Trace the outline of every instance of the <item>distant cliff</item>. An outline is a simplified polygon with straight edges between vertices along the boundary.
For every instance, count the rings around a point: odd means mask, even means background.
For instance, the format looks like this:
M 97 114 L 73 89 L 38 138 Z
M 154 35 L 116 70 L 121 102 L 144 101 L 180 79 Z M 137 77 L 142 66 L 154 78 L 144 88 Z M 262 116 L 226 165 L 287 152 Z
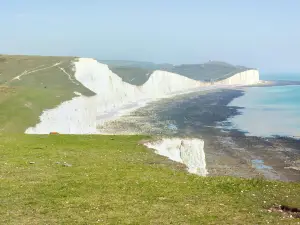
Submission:
M 224 62 L 212 61 L 206 63 L 200 64 L 184 64 L 180 65 L 164 64 L 157 64 L 146 62 L 124 61 L 101 61 L 101 63 L 107 64 L 111 71 L 121 77 L 123 81 L 135 85 L 141 85 L 145 83 L 149 78 L 152 73 L 156 70 L 160 70 L 182 75 L 191 79 L 200 81 L 205 82 L 213 82 L 225 79 L 230 77 L 238 73 L 246 71 L 252 69 L 247 67 L 239 66 L 235 66 Z
M 219 79 L 218 81 L 214 82 L 214 84 L 231 85 L 249 85 L 256 84 L 258 83 L 260 79 L 259 76 L 259 71 L 257 70 L 251 69 L 241 72 L 237 73 L 225 79 Z

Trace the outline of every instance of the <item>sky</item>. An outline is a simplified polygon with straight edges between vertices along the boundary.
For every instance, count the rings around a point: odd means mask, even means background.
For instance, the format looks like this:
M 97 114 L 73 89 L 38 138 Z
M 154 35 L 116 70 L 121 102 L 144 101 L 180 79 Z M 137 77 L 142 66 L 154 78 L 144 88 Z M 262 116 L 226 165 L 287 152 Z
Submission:
M 9 54 L 67 55 L 85 57 L 91 57 L 99 59 L 148 61 L 158 63 L 171 63 L 175 64 L 192 63 L 202 63 L 209 60 L 216 60 L 244 66 L 254 67 L 266 72 L 300 72 L 300 0 L 253 0 L 249 1 L 233 0 L 131 0 L 31 0 L 0 0 L 0 54 Z

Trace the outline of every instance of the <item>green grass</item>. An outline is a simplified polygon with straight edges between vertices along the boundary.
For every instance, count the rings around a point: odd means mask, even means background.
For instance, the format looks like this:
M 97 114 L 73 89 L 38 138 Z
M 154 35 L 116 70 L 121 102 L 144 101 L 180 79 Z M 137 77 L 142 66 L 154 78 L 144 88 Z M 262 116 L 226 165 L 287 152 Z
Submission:
M 71 99 L 76 96 L 73 92 L 77 91 L 87 96 L 93 95 L 94 93 L 75 80 L 72 62 L 77 59 L 73 57 L 57 57 L 29 56 L 0 55 L 0 133 L 23 133 L 29 126 L 33 126 L 39 122 L 39 117 L 44 110 L 53 108 L 63 102 Z M 30 72 L 36 69 L 43 69 L 35 72 L 26 74 L 17 79 L 12 79 L 26 71 Z M 63 72 L 60 68 L 64 68 L 65 72 L 69 73 L 74 82 L 71 81 L 68 75 Z M 52 67 L 56 62 L 61 62 L 60 65 Z
M 27 88 L 20 87 L 18 88 L 4 88 L 2 93 L 0 87 L 0 133 L 23 133 L 27 128 L 35 125 L 39 121 L 39 117 L 45 109 L 49 109 L 59 104 L 67 99 L 70 99 L 75 95 L 67 90 L 59 89 L 55 91 L 49 89 Z M 2 94 L 3 92 L 6 94 Z
M 291 224 L 300 222 L 300 219 L 284 219 L 280 214 L 267 212 L 268 208 L 275 204 L 287 204 L 291 206 L 297 206 L 300 202 L 300 183 L 294 183 L 274 182 L 254 179 L 248 180 L 229 177 L 209 177 L 205 178 L 187 174 L 181 164 L 174 163 L 156 154 L 137 143 L 147 137 L 135 136 L 87 136 L 43 135 L 39 136 L 20 135 L 6 136 L 0 135 L 0 224 L 172 224 Z M 71 168 L 63 166 L 57 162 L 72 164 Z
M 204 81 L 215 81 L 222 80 L 241 72 L 242 72 L 249 69 L 245 67 L 237 67 L 226 63 L 216 62 L 208 62 L 210 63 L 200 64 L 185 64 L 173 67 L 170 71 L 171 72 L 177 73 L 192 79 Z
M 42 56 L 29 56 L 7 55 L 0 55 L 0 85 L 2 86 L 36 88 L 43 88 L 52 90 L 54 92 L 60 89 L 64 89 L 69 91 L 72 93 L 75 91 L 81 92 L 84 95 L 94 95 L 91 91 L 75 80 L 73 68 L 74 66 L 72 62 L 78 60 L 74 57 L 64 57 Z M 25 70 L 30 73 L 21 76 L 19 81 L 18 79 L 12 80 L 15 77 L 22 74 Z M 75 82 L 72 82 L 67 74 L 63 72 L 60 68 L 64 68 L 65 72 L 69 73 L 71 78 Z M 61 63 L 55 67 L 54 65 L 55 63 Z M 32 72 L 37 69 L 39 71 Z
M 145 83 L 149 78 L 153 70 L 149 69 L 140 68 L 136 67 L 118 66 L 109 66 L 110 70 L 114 73 L 121 77 L 123 81 L 134 85 L 141 85 Z

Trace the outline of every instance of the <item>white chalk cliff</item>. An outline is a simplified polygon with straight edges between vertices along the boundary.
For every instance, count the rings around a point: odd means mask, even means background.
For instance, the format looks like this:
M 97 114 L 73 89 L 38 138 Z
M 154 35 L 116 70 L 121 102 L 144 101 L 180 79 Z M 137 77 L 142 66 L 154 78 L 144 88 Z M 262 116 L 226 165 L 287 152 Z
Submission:
M 258 70 L 254 70 L 253 69 L 238 73 L 226 79 L 215 82 L 215 84 L 230 85 L 250 85 L 255 84 L 259 82 L 259 74 Z
M 46 134 L 53 131 L 65 134 L 93 134 L 102 133 L 97 128 L 97 126 L 108 120 L 113 118 L 121 109 L 139 106 L 147 102 L 181 93 L 192 91 L 199 91 L 203 88 L 211 85 L 215 86 L 222 85 L 247 85 L 259 82 L 259 74 L 257 70 L 250 70 L 236 74 L 231 77 L 213 84 L 197 81 L 178 74 L 158 70 L 153 72 L 147 82 L 140 86 L 136 86 L 125 82 L 117 75 L 112 72 L 106 64 L 100 63 L 93 59 L 85 58 L 80 58 L 78 61 L 74 62 L 76 71 L 74 77 L 86 87 L 97 94 L 91 97 L 79 96 L 75 97 L 71 100 L 62 103 L 54 109 L 44 111 L 40 118 L 40 122 L 34 127 L 28 128 L 24 133 L 42 134 Z
M 170 139 L 163 139 L 159 141 L 145 143 L 145 146 L 155 149 L 155 152 L 160 155 L 165 156 L 174 161 L 182 163 L 186 165 L 188 169 L 188 172 L 196 174 L 202 176 L 206 176 L 208 173 L 206 167 L 205 155 L 204 148 L 204 141 L 199 139 L 185 139 L 174 138 Z

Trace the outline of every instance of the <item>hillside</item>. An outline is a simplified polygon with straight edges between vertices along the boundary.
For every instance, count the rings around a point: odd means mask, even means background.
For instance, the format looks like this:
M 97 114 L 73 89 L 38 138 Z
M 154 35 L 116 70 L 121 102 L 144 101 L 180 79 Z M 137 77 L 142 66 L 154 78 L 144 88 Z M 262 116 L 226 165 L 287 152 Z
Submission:
M 37 122 L 39 117 L 45 109 L 50 109 L 65 101 L 69 100 L 76 96 L 77 92 L 87 96 L 95 95 L 94 93 L 75 80 L 72 61 L 77 60 L 73 57 L 52 57 L 30 56 L 6 55 L 0 55 L 0 127 L 0 131 L 11 132 L 23 132 L 27 127 L 32 126 Z
M 199 64 L 195 64 L 191 65 L 187 64 L 176 66 L 175 66 L 169 71 L 176 73 L 181 74 L 192 79 L 204 81 L 216 81 L 228 78 L 233 75 L 250 69 L 250 68 L 234 66 L 226 63 L 216 62 L 207 62 L 209 63 Z
M 74 75 L 74 67 L 72 63 L 73 61 L 77 61 L 75 57 L 53 57 L 31 56 L 26 56 L 0 55 L 0 85 L 4 86 L 17 87 L 40 88 L 56 90 L 63 89 L 70 91 L 72 90 L 80 92 L 86 95 L 91 95 L 91 92 L 87 89 L 83 87 L 80 83 L 75 80 Z
M 132 61 L 120 60 L 99 60 L 99 62 L 106 64 L 109 66 L 110 70 L 122 78 L 123 81 L 129 83 L 133 85 L 143 85 L 149 78 L 152 73 L 156 70 L 166 70 L 171 68 L 174 66 L 171 64 L 157 64 L 149 62 Z

